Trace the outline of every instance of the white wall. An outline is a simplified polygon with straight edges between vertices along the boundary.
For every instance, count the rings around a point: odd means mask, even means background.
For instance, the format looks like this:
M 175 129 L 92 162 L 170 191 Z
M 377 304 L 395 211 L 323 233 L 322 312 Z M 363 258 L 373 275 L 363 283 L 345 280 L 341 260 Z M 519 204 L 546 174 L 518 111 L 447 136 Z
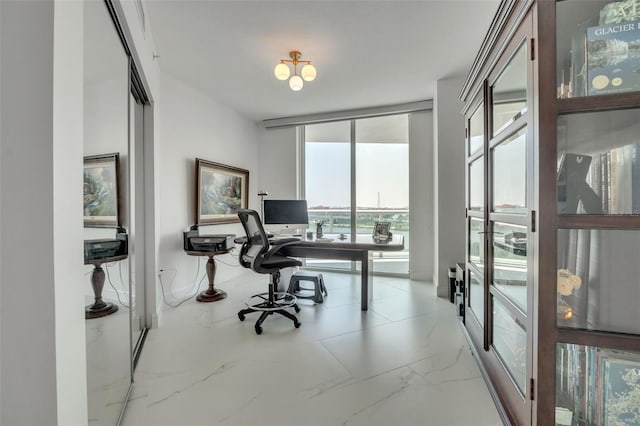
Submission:
M 432 243 L 434 231 L 434 219 L 433 156 L 433 113 L 428 111 L 409 114 L 409 184 L 410 218 L 411 235 L 409 248 L 410 252 L 410 278 L 416 280 L 429 281 L 433 278 L 434 258 L 434 247 Z
M 257 125 L 234 110 L 221 104 L 166 73 L 161 73 L 162 105 L 160 126 L 161 140 L 159 147 L 159 174 L 157 184 L 159 191 L 159 233 L 157 237 L 159 245 L 159 267 L 166 295 L 171 282 L 174 294 L 182 298 L 193 294 L 194 275 L 197 269 L 197 262 L 201 262 L 200 275 L 204 275 L 206 258 L 188 256 L 183 249 L 183 231 L 194 223 L 195 195 L 195 157 L 249 170 L 249 208 L 259 209 L 259 200 L 257 196 L 259 176 L 258 159 L 259 154 Z M 222 262 L 217 262 L 216 281 L 224 291 L 224 282 L 240 274 L 241 270 L 236 259 L 228 255 L 216 257 Z M 215 234 L 232 233 L 238 235 L 244 235 L 241 225 L 237 223 L 202 227 L 200 233 Z
M 438 296 L 446 296 L 448 292 L 448 267 L 455 267 L 456 262 L 464 262 L 465 227 L 464 208 L 464 178 L 465 174 L 464 163 L 464 121 L 461 111 L 463 106 L 457 97 L 463 82 L 463 78 L 450 78 L 437 81 L 434 99 L 434 167 L 433 171 L 435 184 L 434 189 L 434 261 L 435 268 L 433 278 Z
M 261 128 L 259 132 L 259 153 L 260 157 L 259 166 L 259 170 L 260 180 L 258 189 L 265 189 L 269 194 L 268 198 L 275 199 L 293 199 L 297 198 L 297 156 L 296 127 L 285 127 L 287 128 L 269 129 Z
M 83 2 L 56 1 L 49 2 L 0 2 L 1 16 L 0 30 L 2 74 L 0 83 L 2 124 L 0 131 L 0 201 L 2 205 L 0 259 L 0 297 L 1 423 L 15 425 L 81 425 L 87 422 L 85 337 L 84 328 L 82 221 L 82 137 L 83 73 L 82 50 Z

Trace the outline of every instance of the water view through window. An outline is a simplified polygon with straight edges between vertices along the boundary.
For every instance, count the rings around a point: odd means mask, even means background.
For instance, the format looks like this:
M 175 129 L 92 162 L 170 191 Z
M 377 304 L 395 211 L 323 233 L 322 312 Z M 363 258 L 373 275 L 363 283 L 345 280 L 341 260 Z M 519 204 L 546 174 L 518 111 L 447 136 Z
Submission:
M 324 234 L 351 234 L 353 223 L 357 234 L 372 234 L 375 222 L 390 222 L 392 233 L 404 235 L 405 250 L 398 252 L 374 252 L 374 272 L 407 275 L 409 271 L 408 253 L 409 239 L 408 116 L 404 114 L 305 126 L 305 146 L 304 175 L 305 197 L 308 203 L 310 227 L 314 232 L 317 221 L 324 221 Z M 306 259 L 308 266 L 355 270 L 360 269 L 360 264 L 347 261 Z

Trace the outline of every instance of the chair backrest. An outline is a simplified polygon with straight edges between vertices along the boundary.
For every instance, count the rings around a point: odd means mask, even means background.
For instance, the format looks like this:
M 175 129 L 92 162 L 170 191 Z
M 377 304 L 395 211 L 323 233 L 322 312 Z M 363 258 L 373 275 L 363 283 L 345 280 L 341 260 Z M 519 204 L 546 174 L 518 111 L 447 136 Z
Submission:
M 262 255 L 269 250 L 269 241 L 263 227 L 259 216 L 257 212 L 249 209 L 238 209 L 238 216 L 246 233 L 247 241 L 243 246 L 240 255 L 240 262 L 243 266 L 248 267 L 254 270 L 258 267 L 262 260 Z

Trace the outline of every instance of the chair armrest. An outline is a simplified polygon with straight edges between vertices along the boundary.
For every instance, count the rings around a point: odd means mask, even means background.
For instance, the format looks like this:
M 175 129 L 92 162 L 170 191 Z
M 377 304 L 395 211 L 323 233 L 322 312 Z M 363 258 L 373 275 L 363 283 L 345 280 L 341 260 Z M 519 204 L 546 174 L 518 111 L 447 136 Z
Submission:
M 269 250 L 265 254 L 265 258 L 268 258 L 274 254 L 278 251 L 284 246 L 292 244 L 300 241 L 302 239 L 298 238 L 291 237 L 289 238 L 275 238 L 269 240 L 271 246 Z

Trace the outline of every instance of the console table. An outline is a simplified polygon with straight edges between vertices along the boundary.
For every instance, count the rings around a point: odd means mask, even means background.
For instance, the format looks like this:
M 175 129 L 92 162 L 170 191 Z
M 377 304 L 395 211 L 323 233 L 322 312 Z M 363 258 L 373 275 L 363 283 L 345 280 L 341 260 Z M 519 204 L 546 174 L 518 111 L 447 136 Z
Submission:
M 230 250 L 224 250 L 222 251 L 186 251 L 187 254 L 193 256 L 206 256 L 209 258 L 206 265 L 206 269 L 209 283 L 208 289 L 200 293 L 196 298 L 197 301 L 202 302 L 212 302 L 221 300 L 226 298 L 227 294 L 225 291 L 215 288 L 214 283 L 216 268 L 214 256 L 229 253 Z

